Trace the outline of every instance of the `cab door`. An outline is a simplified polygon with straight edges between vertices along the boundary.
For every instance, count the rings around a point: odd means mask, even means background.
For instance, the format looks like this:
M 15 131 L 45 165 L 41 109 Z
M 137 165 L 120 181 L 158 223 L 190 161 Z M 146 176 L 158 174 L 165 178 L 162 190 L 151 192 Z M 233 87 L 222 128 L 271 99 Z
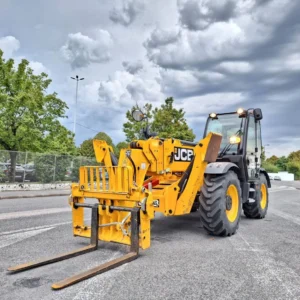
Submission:
M 262 150 L 261 137 L 260 122 L 257 120 L 251 115 L 249 116 L 248 125 L 247 140 L 246 153 L 246 157 L 247 167 L 249 179 L 251 181 L 253 181 L 258 178 L 258 176 L 261 164 L 261 158 Z

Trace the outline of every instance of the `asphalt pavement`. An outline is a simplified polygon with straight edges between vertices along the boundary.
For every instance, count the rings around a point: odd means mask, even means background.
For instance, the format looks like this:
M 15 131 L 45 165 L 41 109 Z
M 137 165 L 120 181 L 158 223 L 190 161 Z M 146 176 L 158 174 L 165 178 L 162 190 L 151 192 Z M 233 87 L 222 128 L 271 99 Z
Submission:
M 97 251 L 54 264 L 11 275 L 6 272 L 7 267 L 21 263 L 66 252 L 89 244 L 87 239 L 73 237 L 71 226 L 71 211 L 67 203 L 67 196 L 0 200 L 0 300 L 9 300 L 28 299 L 35 300 L 70 299 L 74 300 L 89 299 L 213 299 L 300 299 L 300 190 L 296 183 L 275 182 L 270 192 L 270 203 L 267 218 L 260 220 L 250 220 L 242 217 L 237 235 L 227 238 L 218 238 L 207 235 L 200 224 L 198 212 L 185 216 L 167 218 L 158 215 L 152 223 L 152 244 L 150 249 L 143 251 L 138 259 L 113 270 L 60 291 L 51 291 L 51 284 L 79 272 L 83 271 L 120 256 L 126 252 L 126 247 L 113 244 L 101 244 Z M 89 215 L 85 216 L 88 224 Z

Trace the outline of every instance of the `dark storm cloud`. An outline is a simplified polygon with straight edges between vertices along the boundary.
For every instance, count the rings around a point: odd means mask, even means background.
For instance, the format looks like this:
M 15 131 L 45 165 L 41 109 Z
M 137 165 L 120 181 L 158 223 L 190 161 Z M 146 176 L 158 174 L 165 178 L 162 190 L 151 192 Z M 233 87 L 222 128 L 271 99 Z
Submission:
M 279 145 L 284 141 L 280 137 L 284 135 L 288 136 L 291 143 L 299 143 L 299 130 L 295 129 L 299 126 L 300 98 L 298 91 L 300 75 L 300 57 L 299 53 L 300 37 L 299 31 L 300 25 L 299 13 L 300 9 L 300 3 L 291 1 L 253 1 L 248 7 L 242 6 L 247 2 L 235 1 L 235 5 L 227 6 L 232 1 L 220 1 L 215 8 L 211 1 L 178 0 L 181 25 L 185 27 L 173 32 L 172 40 L 168 38 L 169 29 L 156 28 L 144 44 L 149 59 L 161 67 L 161 82 L 163 91 L 167 94 L 172 94 L 175 98 L 184 99 L 185 106 L 196 105 L 198 99 L 199 105 L 195 110 L 201 118 L 205 116 L 201 111 L 208 112 L 205 108 L 212 100 L 206 101 L 204 96 L 217 93 L 225 95 L 229 93 L 236 95 L 243 95 L 239 102 L 232 105 L 229 101 L 225 110 L 234 109 L 241 105 L 246 108 L 255 107 L 262 107 L 266 118 L 264 136 L 275 145 Z M 202 12 L 204 17 L 199 18 Z
M 180 17 L 180 21 L 184 27 L 186 27 L 191 30 L 199 30 L 207 28 L 211 23 L 219 21 L 226 21 L 230 19 L 235 13 L 236 1 L 234 0 L 203 1 L 195 0 L 178 0 L 178 9 Z

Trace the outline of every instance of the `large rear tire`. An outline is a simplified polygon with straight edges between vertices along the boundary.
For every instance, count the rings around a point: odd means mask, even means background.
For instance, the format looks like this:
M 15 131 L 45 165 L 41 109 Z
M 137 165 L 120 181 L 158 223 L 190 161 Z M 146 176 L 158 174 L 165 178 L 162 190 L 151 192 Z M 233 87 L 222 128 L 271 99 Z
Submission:
M 262 219 L 266 216 L 268 207 L 269 200 L 268 191 L 268 183 L 266 178 L 264 174 L 260 174 L 260 187 L 261 185 L 260 193 L 259 197 L 255 197 L 255 202 L 249 203 L 251 202 L 247 202 L 243 204 L 243 208 L 245 216 L 248 218 Z
M 225 174 L 219 175 L 207 175 L 204 180 L 204 183 L 201 189 L 200 202 L 200 216 L 204 229 L 210 234 L 218 236 L 230 236 L 234 234 L 238 228 L 241 214 L 241 193 L 240 182 L 235 172 L 230 171 Z

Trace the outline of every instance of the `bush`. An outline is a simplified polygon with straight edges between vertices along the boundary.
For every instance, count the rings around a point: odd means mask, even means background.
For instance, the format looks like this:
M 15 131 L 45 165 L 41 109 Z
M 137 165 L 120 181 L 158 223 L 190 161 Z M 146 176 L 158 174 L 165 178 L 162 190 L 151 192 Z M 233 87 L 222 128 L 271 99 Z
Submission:
M 44 155 L 37 155 L 34 161 L 35 166 L 36 178 L 38 182 L 47 183 L 59 181 L 70 180 L 69 178 L 66 178 L 66 175 L 68 167 L 70 167 L 71 163 L 71 157 L 69 156 L 64 156 L 46 155 L 42 154 Z
M 295 179 L 300 179 L 300 162 L 296 161 L 292 161 L 287 164 L 287 169 L 289 173 L 293 173 L 295 175 Z
M 54 155 L 37 155 L 34 161 L 36 173 L 36 178 L 38 182 L 47 183 L 53 182 L 54 175 L 55 157 Z
M 275 165 L 269 162 L 265 161 L 262 166 L 268 173 L 277 173 L 279 172 L 279 168 Z

